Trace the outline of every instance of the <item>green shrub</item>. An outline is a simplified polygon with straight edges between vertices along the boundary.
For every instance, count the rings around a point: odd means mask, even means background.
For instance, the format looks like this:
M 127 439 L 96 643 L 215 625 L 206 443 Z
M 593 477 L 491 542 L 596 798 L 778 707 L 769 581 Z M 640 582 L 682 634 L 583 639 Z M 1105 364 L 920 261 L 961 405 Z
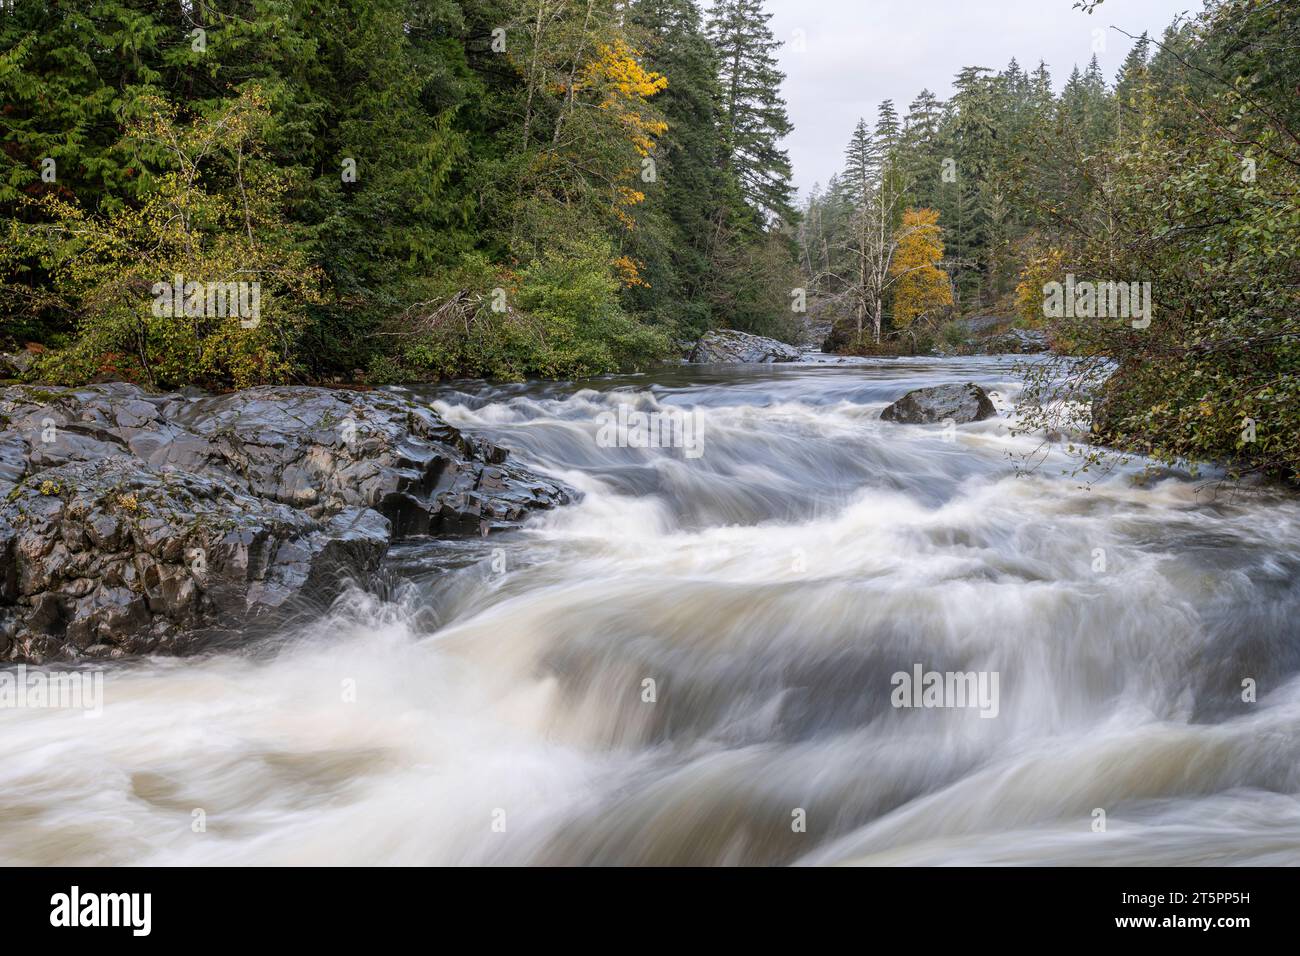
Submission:
M 573 378 L 642 367 L 667 355 L 671 346 L 667 335 L 627 314 L 620 304 L 620 281 L 606 249 L 598 244 L 582 247 L 580 255 L 553 253 L 534 261 L 517 274 L 494 269 L 482 256 L 471 256 L 441 282 L 419 309 L 394 319 L 390 331 L 394 345 L 386 356 L 371 361 L 368 377 L 371 382 L 460 377 L 482 377 L 515 381 L 530 376 Z
M 262 128 L 268 117 L 260 92 L 252 88 L 211 115 L 179 120 L 175 109 L 156 97 L 142 98 L 143 117 L 131 124 L 127 141 L 144 150 L 160 142 L 175 143 L 161 171 L 152 176 L 138 206 L 119 205 L 108 211 L 93 211 L 49 193 L 23 203 L 30 219 L 13 224 L 14 248 L 4 261 L 11 274 L 38 267 L 50 275 L 55 292 L 78 326 L 73 343 L 40 359 L 34 375 L 58 383 L 74 384 L 97 378 L 124 378 L 166 388 L 194 384 L 214 388 L 282 381 L 290 375 L 294 345 L 305 319 L 304 306 L 319 298 L 320 275 L 293 246 L 293 232 L 281 214 L 286 178 L 258 157 Z M 182 278 L 179 301 L 170 291 L 178 276 Z

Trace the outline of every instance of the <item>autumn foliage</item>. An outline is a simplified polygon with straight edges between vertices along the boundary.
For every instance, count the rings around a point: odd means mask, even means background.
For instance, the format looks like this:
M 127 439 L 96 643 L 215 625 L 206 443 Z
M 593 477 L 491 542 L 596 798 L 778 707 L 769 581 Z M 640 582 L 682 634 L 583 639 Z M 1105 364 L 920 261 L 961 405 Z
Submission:
M 938 211 L 931 209 L 909 209 L 904 212 L 901 224 L 895 235 L 897 248 L 889 271 L 894 278 L 894 326 L 901 328 L 909 327 L 917 319 L 928 315 L 953 302 L 949 275 L 937 266 L 943 259 L 944 249 Z

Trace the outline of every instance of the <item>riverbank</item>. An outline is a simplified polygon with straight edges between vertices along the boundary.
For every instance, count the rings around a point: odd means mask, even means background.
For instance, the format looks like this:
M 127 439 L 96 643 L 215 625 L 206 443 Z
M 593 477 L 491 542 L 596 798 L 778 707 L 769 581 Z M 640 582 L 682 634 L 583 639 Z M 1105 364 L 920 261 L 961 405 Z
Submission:
M 314 607 L 318 613 L 349 584 L 370 585 L 391 541 L 410 535 L 481 535 L 511 527 L 531 511 L 569 501 L 565 487 L 516 466 L 506 449 L 462 434 L 427 409 L 391 395 L 302 387 L 261 387 L 219 396 L 150 392 L 118 382 L 75 389 L 17 386 L 0 390 L 0 446 L 5 452 L 0 491 L 0 658 L 36 662 L 195 650 L 249 627 Z

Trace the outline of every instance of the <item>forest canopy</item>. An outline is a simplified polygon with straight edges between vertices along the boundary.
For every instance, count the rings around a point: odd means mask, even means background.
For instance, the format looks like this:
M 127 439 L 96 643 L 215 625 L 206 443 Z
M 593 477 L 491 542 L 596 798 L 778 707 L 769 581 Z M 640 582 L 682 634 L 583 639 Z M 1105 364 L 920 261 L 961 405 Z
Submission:
M 713 326 L 790 336 L 788 296 L 794 277 L 790 168 L 777 140 L 789 130 L 772 52 L 776 46 L 759 0 L 723 0 L 705 17 L 692 0 L 330 0 L 309 4 L 285 0 L 80 0 L 0 6 L 1 209 L 7 234 L 0 269 L 8 344 L 43 344 L 42 375 L 61 382 L 116 376 L 159 386 L 225 387 L 288 379 L 385 381 L 453 376 L 572 376 L 645 365 Z M 193 306 L 159 315 L 157 287 L 180 282 L 182 301 L 201 300 L 212 284 L 256 283 L 259 315 L 237 324 Z

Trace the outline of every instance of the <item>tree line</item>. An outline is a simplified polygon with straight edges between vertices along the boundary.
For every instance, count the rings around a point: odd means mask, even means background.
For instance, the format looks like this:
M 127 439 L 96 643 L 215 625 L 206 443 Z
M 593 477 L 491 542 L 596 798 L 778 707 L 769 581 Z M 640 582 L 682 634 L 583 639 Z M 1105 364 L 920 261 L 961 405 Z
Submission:
M 1295 83 L 1300 74 L 1300 4 L 1283 0 L 1210 0 L 1199 15 L 1177 19 L 1159 38 L 1109 33 L 1132 47 L 1117 75 L 1108 81 L 1095 61 L 1073 70 L 1058 95 L 1045 63 L 1027 70 L 1014 60 L 999 71 L 975 65 L 960 70 L 946 102 L 923 89 L 900 116 L 892 101 L 881 104 L 874 126 L 860 120 L 849 139 L 843 170 L 807 198 L 798 230 L 799 257 L 809 293 L 836 319 L 831 346 L 857 352 L 960 349 L 970 330 L 954 319 L 986 314 L 1044 330 L 1059 358 L 1030 369 L 1021 409 L 1027 428 L 1076 435 L 1092 420 L 1092 439 L 1171 462 L 1229 460 L 1238 475 L 1253 471 L 1300 481 L 1300 103 Z M 1113 314 L 1114 293 L 1136 285 L 1151 292 L 1150 315 Z M 1080 297 L 1053 315 L 1051 289 Z M 1080 467 L 1098 463 L 1090 450 Z M 1092 12 L 1101 2 L 1075 3 Z
M 40 377 L 60 382 L 122 377 L 155 385 L 225 387 L 288 380 L 379 382 L 459 376 L 583 375 L 645 365 L 712 326 L 788 335 L 794 271 L 790 166 L 778 140 L 789 132 L 772 34 L 761 0 L 719 0 L 706 15 L 692 0 L 18 0 L 0 7 L 0 212 L 6 234 L 0 272 L 7 344 L 40 343 Z M 257 315 L 226 316 L 224 288 L 255 286 Z
M 890 102 L 851 131 L 843 171 L 797 206 L 782 138 L 790 133 L 768 13 L 754 0 L 568 0 L 15 0 L 0 4 L 0 294 L 4 347 L 37 342 L 36 378 L 66 383 L 119 377 L 154 385 L 220 388 L 274 381 L 399 381 L 465 376 L 577 376 L 651 364 L 713 326 L 792 337 L 802 296 L 835 319 L 831 347 L 860 352 L 960 348 L 967 331 L 954 319 L 988 313 L 1044 329 L 1066 369 L 1043 363 L 1025 391 L 1024 421 L 1068 433 L 1070 411 L 1092 407 L 1094 439 L 1167 460 L 1230 459 L 1241 469 L 1295 478 L 1300 471 L 1300 292 L 1300 98 L 1300 5 L 1288 0 L 1211 0 L 1155 38 L 1137 36 L 1118 76 L 1105 78 L 1095 60 L 1055 91 L 1047 65 L 962 68 L 947 101 L 922 90 L 902 113 Z M 1150 322 L 1086 305 L 1047 316 L 1047 288 L 1092 291 L 1137 283 L 1151 290 Z

